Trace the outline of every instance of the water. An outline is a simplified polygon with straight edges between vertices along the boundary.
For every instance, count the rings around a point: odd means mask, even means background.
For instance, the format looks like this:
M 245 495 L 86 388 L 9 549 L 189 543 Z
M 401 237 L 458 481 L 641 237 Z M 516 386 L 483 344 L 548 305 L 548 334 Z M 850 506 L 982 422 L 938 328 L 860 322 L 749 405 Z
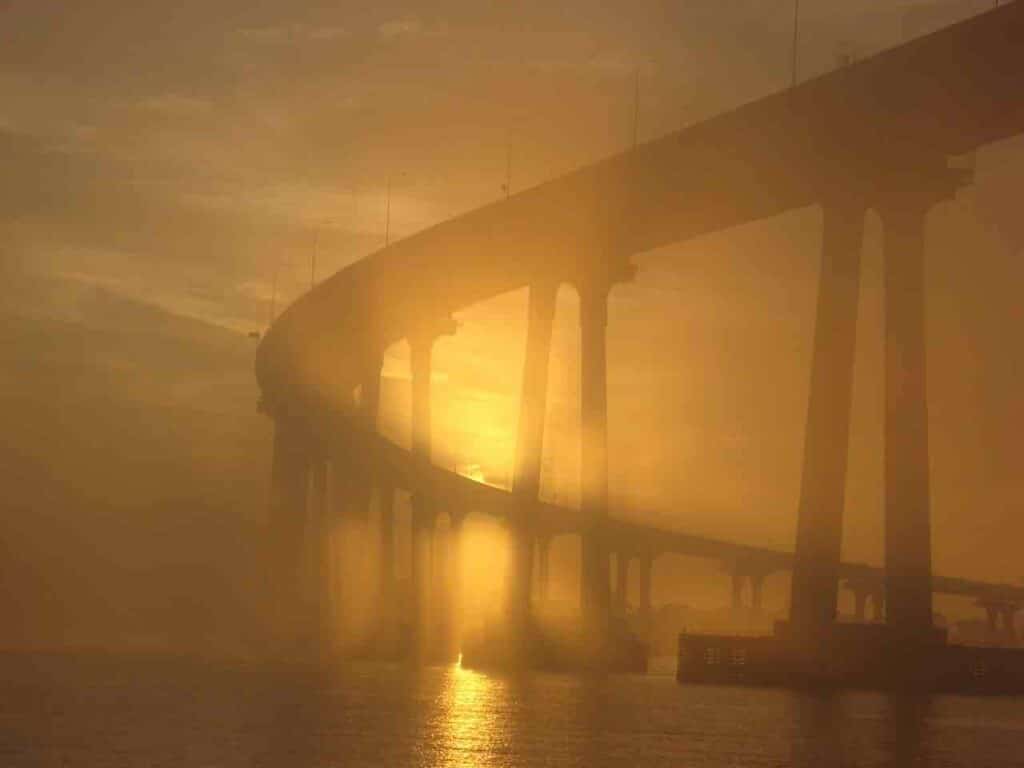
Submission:
M 460 766 L 529 766 L 734 768 L 740 766 L 927 766 L 931 768 L 1024 766 L 1024 699 L 939 697 L 930 699 L 901 699 L 869 694 L 814 696 L 775 690 L 678 686 L 669 676 L 616 677 L 594 682 L 547 674 L 517 680 L 450 667 L 417 671 L 386 665 L 349 665 L 323 677 L 308 670 L 149 658 L 24 656 L 0 656 L 0 767 L 26 766 L 224 768 L 243 765 L 273 768 Z

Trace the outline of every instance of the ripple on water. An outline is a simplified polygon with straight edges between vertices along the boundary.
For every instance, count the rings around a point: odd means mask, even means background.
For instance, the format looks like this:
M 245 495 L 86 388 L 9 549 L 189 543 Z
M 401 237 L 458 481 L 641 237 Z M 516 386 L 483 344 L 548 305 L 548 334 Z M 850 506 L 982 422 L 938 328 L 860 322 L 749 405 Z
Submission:
M 146 658 L 11 655 L 0 657 L 0 766 L 77 766 L 92 768 L 131 766 L 304 768 L 317 766 L 456 767 L 468 766 L 707 767 L 929 766 L 936 768 L 1024 765 L 1024 700 L 1012 698 L 897 698 L 865 693 L 819 696 L 764 689 L 680 686 L 669 676 L 613 677 L 598 682 L 548 674 L 518 678 L 490 675 L 454 667 L 413 670 L 398 666 L 365 664 L 341 667 L 325 675 L 307 669 Z

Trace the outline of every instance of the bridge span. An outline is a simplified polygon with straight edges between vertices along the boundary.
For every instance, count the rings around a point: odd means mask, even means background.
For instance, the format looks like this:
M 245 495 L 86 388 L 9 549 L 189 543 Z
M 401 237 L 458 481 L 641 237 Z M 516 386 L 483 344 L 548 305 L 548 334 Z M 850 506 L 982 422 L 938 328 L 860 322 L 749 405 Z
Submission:
M 729 561 L 741 580 L 765 571 L 792 569 L 791 622 L 811 634 L 834 623 L 840 582 L 884 592 L 887 621 L 896 633 L 915 638 L 931 632 L 933 590 L 1017 606 L 1024 595 L 1022 588 L 932 577 L 927 402 L 925 387 L 923 270 L 925 218 L 930 210 L 971 180 L 954 158 L 1024 132 L 1024 2 L 1016 0 L 977 17 L 682 130 L 425 230 L 344 268 L 289 307 L 268 331 L 256 355 L 262 407 L 276 424 L 270 513 L 274 572 L 283 606 L 296 605 L 297 575 L 308 528 L 322 538 L 344 510 L 365 510 L 374 495 L 381 501 L 382 604 L 395 599 L 392 505 L 396 486 L 412 492 L 414 538 L 426 537 L 440 513 L 457 524 L 472 509 L 507 518 L 514 542 L 509 603 L 513 633 L 528 625 L 536 542 L 561 531 L 577 531 L 582 540 L 581 609 L 586 627 L 597 636 L 607 633 L 613 600 L 610 554 L 677 552 Z M 609 506 L 607 490 L 606 351 L 607 295 L 615 283 L 631 279 L 633 254 L 812 205 L 823 208 L 822 253 L 796 547 L 793 555 L 626 523 Z M 431 466 L 430 370 L 433 341 L 456 331 L 451 314 L 464 307 L 527 286 L 530 298 L 517 452 L 511 492 L 489 487 Z M 885 561 L 884 570 L 839 561 L 863 220 L 873 208 L 883 221 L 885 260 Z M 580 297 L 581 401 L 581 508 L 555 507 L 538 500 L 540 461 L 555 291 L 562 283 L 574 286 Z M 412 449 L 408 453 L 375 434 L 382 359 L 386 347 L 404 338 L 410 343 L 412 376 Z M 413 628 L 422 635 L 428 570 L 420 547 L 412 547 Z M 319 572 L 329 575 L 328 553 L 321 547 Z

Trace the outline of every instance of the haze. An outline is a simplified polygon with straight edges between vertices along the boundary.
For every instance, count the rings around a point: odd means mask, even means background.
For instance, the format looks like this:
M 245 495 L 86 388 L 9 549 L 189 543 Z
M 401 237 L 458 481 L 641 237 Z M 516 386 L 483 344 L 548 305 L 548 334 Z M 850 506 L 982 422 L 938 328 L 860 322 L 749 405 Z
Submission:
M 272 424 L 257 412 L 252 340 L 284 306 L 331 273 L 398 238 L 525 188 L 629 147 L 678 128 L 789 85 L 792 21 L 790 5 L 759 2 L 497 3 L 191 2 L 157 5 L 99 0 L 83 5 L 10 0 L 0 10 L 0 299 L 2 303 L 0 497 L 0 645 L 239 648 L 257 622 Z M 613 291 L 608 328 L 611 510 L 651 524 L 787 550 L 793 549 L 818 262 L 819 212 L 806 210 L 637 257 L 638 278 Z M 1022 426 L 1022 285 L 1024 142 L 1018 138 L 972 157 L 975 181 L 929 219 L 927 279 L 935 572 L 1019 583 L 1024 488 L 1017 461 Z M 435 356 L 435 460 L 494 484 L 507 486 L 515 442 L 526 301 L 525 292 L 497 297 L 459 314 L 460 334 L 439 344 Z M 881 262 L 878 221 L 870 219 L 865 253 L 843 557 L 874 563 L 881 561 Z M 805 0 L 796 74 L 802 80 L 972 13 L 991 3 Z M 575 294 L 563 290 L 558 305 L 541 491 L 546 499 L 578 504 L 578 356 Z M 728 580 L 705 562 L 668 558 L 655 585 L 654 600 L 714 609 L 728 602 Z M 401 445 L 409 442 L 408 348 L 388 350 L 381 429 Z M 502 556 L 500 534 L 481 523 L 470 538 L 464 567 L 479 576 L 478 605 L 501 591 L 488 558 Z M 556 557 L 556 589 L 569 601 L 572 557 Z M 771 585 L 773 611 L 784 611 L 785 588 Z M 971 616 L 969 608 L 939 602 L 939 609 Z

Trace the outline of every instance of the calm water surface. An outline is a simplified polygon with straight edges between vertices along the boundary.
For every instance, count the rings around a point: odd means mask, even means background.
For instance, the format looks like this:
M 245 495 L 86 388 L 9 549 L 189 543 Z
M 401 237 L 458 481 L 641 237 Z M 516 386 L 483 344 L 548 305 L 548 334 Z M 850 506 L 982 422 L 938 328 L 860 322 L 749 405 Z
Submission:
M 65 766 L 92 768 L 120 766 L 316 768 L 340 766 L 578 766 L 588 768 L 612 766 L 734 767 L 739 766 L 925 766 L 932 768 L 1024 766 L 1024 698 L 966 698 L 900 699 L 868 694 L 809 696 L 784 691 L 680 686 L 667 676 L 613 677 L 598 682 L 543 675 L 517 680 L 450 667 L 419 671 L 384 665 L 347 666 L 323 677 L 307 670 L 173 660 L 40 656 L 0 656 L 0 767 Z

